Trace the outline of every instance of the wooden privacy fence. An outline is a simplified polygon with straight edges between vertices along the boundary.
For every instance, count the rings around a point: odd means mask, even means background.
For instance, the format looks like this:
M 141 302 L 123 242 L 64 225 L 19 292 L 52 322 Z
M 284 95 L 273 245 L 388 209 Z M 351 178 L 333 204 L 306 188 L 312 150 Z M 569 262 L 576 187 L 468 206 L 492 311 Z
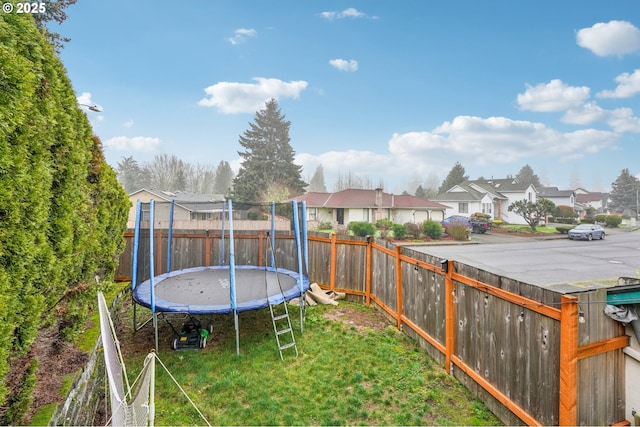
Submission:
M 621 349 L 629 344 L 624 329 L 595 310 L 588 309 L 587 320 L 603 324 L 579 326 L 581 303 L 588 304 L 585 298 L 598 299 L 601 295 L 571 295 L 539 288 L 450 260 L 444 260 L 378 239 L 309 233 L 309 280 L 329 290 L 335 290 L 359 297 L 368 305 L 373 303 L 386 313 L 396 326 L 417 339 L 425 350 L 486 403 L 505 424 L 552 425 L 609 425 L 624 420 L 624 363 Z M 220 235 L 198 232 L 173 232 L 173 270 L 217 262 Z M 240 264 L 264 265 L 264 233 L 248 232 L 234 239 L 244 242 Z M 280 267 L 296 269 L 292 235 L 276 234 L 276 255 Z M 131 254 L 130 248 L 121 257 L 120 279 L 130 278 Z M 166 249 L 166 235 L 158 230 L 158 250 Z M 162 257 L 156 253 L 157 274 L 163 273 Z M 131 235 L 127 234 L 127 249 L 131 247 Z

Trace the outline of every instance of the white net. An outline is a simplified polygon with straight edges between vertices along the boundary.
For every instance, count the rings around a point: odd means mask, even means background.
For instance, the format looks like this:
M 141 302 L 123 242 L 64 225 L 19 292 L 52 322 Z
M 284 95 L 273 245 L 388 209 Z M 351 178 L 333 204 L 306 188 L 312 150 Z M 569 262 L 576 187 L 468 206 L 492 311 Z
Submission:
M 155 356 L 152 352 L 146 357 L 143 369 L 136 381 L 136 385 L 132 393 L 126 378 L 126 371 L 120 353 L 118 342 L 116 338 L 106 302 L 102 293 L 98 293 L 98 303 L 100 318 L 101 333 L 111 405 L 111 426 L 144 426 L 153 425 L 153 382 L 155 363 Z

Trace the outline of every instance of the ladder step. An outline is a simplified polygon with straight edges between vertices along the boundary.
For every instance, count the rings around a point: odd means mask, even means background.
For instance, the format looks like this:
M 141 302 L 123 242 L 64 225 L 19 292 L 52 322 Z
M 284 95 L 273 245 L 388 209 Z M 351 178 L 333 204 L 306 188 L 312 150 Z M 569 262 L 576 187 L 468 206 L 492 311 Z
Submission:
M 288 343 L 281 346 L 279 348 L 281 351 L 288 348 L 295 346 L 296 343 L 294 342 L 290 342 L 292 343 Z
M 282 329 L 284 330 L 277 331 L 277 335 L 281 335 L 292 331 L 292 328 L 288 328 L 286 329 Z
M 283 319 L 288 317 L 288 314 L 285 314 L 281 315 L 273 317 L 273 319 L 274 321 Z

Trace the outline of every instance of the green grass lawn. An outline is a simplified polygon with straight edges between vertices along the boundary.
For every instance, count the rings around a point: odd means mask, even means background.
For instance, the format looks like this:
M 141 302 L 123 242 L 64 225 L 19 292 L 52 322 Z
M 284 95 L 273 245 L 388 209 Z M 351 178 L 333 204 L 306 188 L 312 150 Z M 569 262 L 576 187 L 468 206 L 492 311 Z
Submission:
M 502 225 L 498 228 L 505 230 L 509 232 L 518 233 L 518 232 L 523 233 L 531 233 L 531 227 L 527 225 Z M 537 226 L 536 229 L 536 233 L 545 234 L 557 234 L 558 230 L 554 227 L 542 226 Z
M 213 323 L 214 332 L 206 348 L 199 351 L 170 351 L 169 345 L 173 335 L 168 325 L 161 319 L 159 358 L 212 425 L 500 425 L 500 421 L 478 400 L 453 377 L 449 375 L 411 340 L 393 327 L 370 327 L 370 322 L 358 323 L 364 319 L 376 320 L 378 325 L 384 325 L 378 312 L 360 304 L 341 301 L 339 306 L 319 306 L 307 308 L 304 333 L 300 333 L 298 307 L 290 308 L 299 354 L 297 359 L 292 349 L 284 350 L 285 361 L 280 361 L 268 310 L 240 313 L 240 355 L 237 356 L 233 316 L 201 317 L 203 324 Z M 203 421 L 161 366 L 156 364 L 156 425 L 205 425 Z M 154 346 L 153 331 L 150 324 L 134 334 L 129 307 L 122 329 L 121 345 L 124 351 L 129 376 L 132 382 L 140 369 L 146 352 Z M 348 313 L 337 320 L 334 313 Z M 178 330 L 182 323 L 177 320 L 174 326 Z

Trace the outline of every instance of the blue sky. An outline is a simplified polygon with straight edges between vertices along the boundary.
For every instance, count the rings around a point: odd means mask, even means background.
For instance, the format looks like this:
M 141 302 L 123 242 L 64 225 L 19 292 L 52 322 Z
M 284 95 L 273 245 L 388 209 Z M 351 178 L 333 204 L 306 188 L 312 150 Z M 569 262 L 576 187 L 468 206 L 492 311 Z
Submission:
M 436 178 L 439 184 L 457 161 L 461 163 L 470 177 L 502 178 L 529 164 L 545 183 L 565 189 L 577 184 L 593 191 L 607 191 L 624 167 L 640 177 L 640 3 L 633 0 L 590 1 L 507 0 L 481 1 L 382 0 L 374 1 L 227 0 L 155 1 L 94 0 L 78 2 L 67 10 L 68 18 L 62 25 L 52 24 L 51 28 L 72 39 L 60 53 L 81 104 L 100 105 L 102 113 L 86 111 L 96 134 L 101 138 L 107 159 L 112 166 L 128 155 L 143 163 L 164 152 L 192 163 L 216 165 L 224 159 L 238 170 L 238 139 L 268 98 L 276 98 L 290 125 L 291 144 L 307 181 L 321 163 L 328 191 L 332 190 L 338 175 L 354 174 L 376 183 L 384 181 L 386 191 L 397 193 Z

